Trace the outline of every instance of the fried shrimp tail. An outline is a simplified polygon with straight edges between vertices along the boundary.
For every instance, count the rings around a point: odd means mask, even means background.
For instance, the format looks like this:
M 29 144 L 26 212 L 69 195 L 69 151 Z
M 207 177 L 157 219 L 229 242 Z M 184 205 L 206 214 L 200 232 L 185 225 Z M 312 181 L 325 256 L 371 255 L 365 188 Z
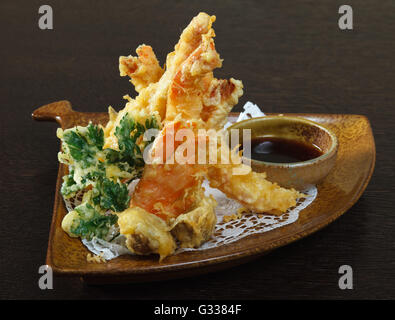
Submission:
M 200 120 L 200 115 L 202 111 L 203 105 L 202 97 L 208 89 L 212 78 L 212 70 L 221 66 L 222 62 L 218 54 L 215 49 L 214 43 L 212 38 L 213 32 L 203 36 L 203 40 L 199 47 L 188 57 L 180 67 L 173 79 L 168 94 L 168 102 L 166 112 L 166 120 L 171 121 L 175 119 L 178 114 L 182 119 L 195 120 Z
M 225 165 L 223 166 L 210 166 L 207 175 L 211 187 L 219 189 L 229 197 L 239 201 L 246 208 L 254 212 L 261 213 L 267 213 L 277 215 L 284 213 L 288 209 L 296 205 L 298 199 L 305 196 L 294 189 L 286 189 L 281 187 L 277 184 L 266 180 L 266 173 L 258 173 L 251 171 L 247 174 L 239 175 L 234 174 L 235 165 Z M 240 164 L 238 169 L 243 169 Z
M 134 86 L 136 91 L 140 92 L 151 84 L 159 81 L 164 72 L 164 71 L 160 66 L 151 46 L 145 45 L 141 45 L 135 50 L 139 57 L 134 57 L 130 55 L 126 57 L 122 55 L 119 59 L 119 68 L 121 76 L 128 76 L 131 78 L 131 82 Z
M 228 115 L 234 105 L 238 104 L 238 99 L 243 95 L 243 85 L 241 81 L 232 78 L 229 80 L 223 80 L 213 79 L 210 84 L 209 88 L 203 98 L 203 107 L 200 115 L 202 119 L 206 124 L 206 127 L 218 130 L 223 128 L 227 120 Z
M 267 213 L 277 215 L 284 213 L 288 209 L 296 205 L 298 199 L 305 196 L 296 190 L 283 188 L 276 183 L 266 180 L 266 173 L 262 173 L 254 172 L 250 166 L 243 163 L 242 152 L 235 150 L 230 150 L 227 139 L 224 138 L 224 133 L 220 133 L 218 141 L 217 162 L 209 164 L 206 172 L 206 176 L 211 187 L 219 189 L 229 197 L 238 201 L 246 208 L 253 212 L 262 213 Z
M 210 33 L 212 35 L 211 29 L 212 24 L 215 20 L 215 16 L 210 16 L 205 13 L 199 13 L 189 24 L 182 33 L 174 51 L 168 54 L 166 61 L 166 69 L 157 82 L 154 82 L 160 73 L 159 66 L 151 47 L 144 45 L 140 46 L 137 50 L 138 58 L 132 57 L 120 57 L 120 71 L 121 75 L 130 75 L 132 83 L 136 85 L 136 90 L 140 94 L 134 99 L 130 99 L 123 110 L 117 113 L 107 124 L 105 130 L 105 148 L 118 148 L 117 138 L 115 135 L 116 128 L 126 113 L 133 114 L 140 118 L 148 117 L 153 114 L 157 114 L 161 121 L 165 120 L 167 104 L 168 91 L 174 77 L 180 66 L 199 46 L 203 40 L 203 35 Z

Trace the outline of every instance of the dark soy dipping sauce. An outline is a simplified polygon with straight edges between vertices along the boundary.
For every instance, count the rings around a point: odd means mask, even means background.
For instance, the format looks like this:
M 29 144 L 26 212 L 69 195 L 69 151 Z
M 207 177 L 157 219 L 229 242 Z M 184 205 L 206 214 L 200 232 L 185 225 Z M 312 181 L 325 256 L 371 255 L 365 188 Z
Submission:
M 292 163 L 310 160 L 318 157 L 323 154 L 322 150 L 318 146 L 300 141 L 277 137 L 259 137 L 251 140 L 251 159 L 267 162 L 278 163 Z

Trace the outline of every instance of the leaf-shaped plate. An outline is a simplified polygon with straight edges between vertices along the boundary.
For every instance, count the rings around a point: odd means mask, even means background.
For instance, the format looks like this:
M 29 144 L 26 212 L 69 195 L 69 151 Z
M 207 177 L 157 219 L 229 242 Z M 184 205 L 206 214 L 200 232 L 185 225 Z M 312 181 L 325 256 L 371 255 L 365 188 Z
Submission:
M 79 239 L 71 238 L 61 229 L 61 222 L 67 212 L 60 193 L 62 177 L 65 173 L 65 166 L 60 163 L 57 179 L 55 201 L 49 239 L 46 263 L 50 266 L 56 274 L 80 276 L 89 283 L 142 282 L 184 277 L 218 270 L 245 262 L 280 247 L 307 236 L 329 224 L 345 212 L 360 198 L 370 179 L 375 166 L 375 144 L 370 124 L 367 118 L 361 115 L 329 114 L 285 114 L 309 119 L 322 124 L 332 130 L 337 136 L 339 144 L 338 154 L 335 166 L 318 188 L 318 196 L 312 204 L 300 212 L 299 218 L 296 222 L 268 232 L 251 235 L 233 243 L 206 250 L 186 252 L 168 257 L 159 263 L 157 256 L 122 256 L 102 264 L 86 262 L 88 251 Z M 86 125 L 90 122 L 104 124 L 108 121 L 108 115 L 104 113 L 84 113 L 74 111 L 68 101 L 59 101 L 40 107 L 31 114 L 35 120 L 57 121 L 63 129 L 79 125 Z M 234 122 L 239 114 L 231 113 L 229 119 Z

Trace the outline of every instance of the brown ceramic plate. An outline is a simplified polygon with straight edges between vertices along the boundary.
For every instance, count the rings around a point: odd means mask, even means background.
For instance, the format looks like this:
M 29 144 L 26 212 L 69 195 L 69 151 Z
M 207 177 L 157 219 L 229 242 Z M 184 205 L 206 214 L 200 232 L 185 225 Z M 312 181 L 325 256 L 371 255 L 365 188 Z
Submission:
M 70 238 L 61 228 L 61 220 L 67 212 L 59 191 L 65 170 L 64 165 L 59 165 L 54 208 L 46 261 L 56 274 L 80 276 L 86 281 L 95 283 L 138 282 L 184 277 L 213 271 L 240 264 L 264 254 L 272 250 L 302 238 L 326 226 L 348 210 L 360 197 L 367 185 L 374 169 L 375 161 L 375 145 L 369 120 L 363 115 L 317 114 L 291 114 L 294 116 L 306 118 L 322 124 L 332 130 L 337 136 L 339 143 L 338 157 L 334 168 L 318 187 L 318 195 L 314 202 L 300 213 L 299 218 L 296 222 L 264 233 L 251 235 L 233 243 L 204 251 L 186 252 L 168 257 L 159 263 L 156 256 L 139 257 L 133 256 L 122 256 L 103 264 L 88 263 L 86 257 L 89 252 L 78 239 Z M 105 124 L 108 118 L 106 113 L 84 113 L 72 111 L 69 101 L 60 101 L 42 107 L 34 111 L 33 118 L 37 120 L 56 120 L 63 129 L 79 125 L 86 125 L 90 120 L 95 123 Z M 237 113 L 229 115 L 231 120 L 235 121 Z

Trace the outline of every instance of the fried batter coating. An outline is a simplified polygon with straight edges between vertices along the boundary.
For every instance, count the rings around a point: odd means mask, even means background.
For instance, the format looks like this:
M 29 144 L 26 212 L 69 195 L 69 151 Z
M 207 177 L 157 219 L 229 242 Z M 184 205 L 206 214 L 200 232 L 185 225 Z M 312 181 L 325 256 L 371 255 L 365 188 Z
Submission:
M 151 46 L 145 45 L 144 44 L 139 46 L 136 50 L 138 57 L 134 57 L 130 55 L 126 57 L 122 55 L 119 59 L 119 68 L 121 76 L 128 76 L 131 78 L 131 82 L 134 86 L 136 91 L 140 92 L 147 87 L 152 83 L 156 83 L 160 79 L 164 72 L 164 71 L 160 66 Z
M 133 207 L 126 210 L 119 214 L 118 222 L 120 229 L 120 233 L 127 237 L 126 244 L 129 250 L 136 254 L 142 255 L 154 253 L 159 254 L 161 260 L 165 257 L 173 253 L 176 247 L 175 242 L 169 231 L 169 228 L 165 221 L 139 207 Z
M 266 180 L 266 174 L 253 172 L 250 168 L 242 164 L 237 165 L 214 165 L 209 167 L 207 175 L 211 187 L 219 189 L 231 198 L 237 200 L 247 208 L 254 212 L 261 213 L 268 213 L 276 215 L 281 214 L 291 207 L 295 206 L 298 198 L 304 197 L 304 195 L 293 189 L 286 189 L 281 187 L 277 184 Z M 239 170 L 250 172 L 247 174 L 234 174 L 234 170 L 237 166 Z
M 179 215 L 174 222 L 171 229 L 172 235 L 180 242 L 180 246 L 186 248 L 195 248 L 199 246 L 210 238 L 214 231 L 215 225 L 217 221 L 215 211 L 216 203 L 213 198 L 203 197 L 201 201 L 197 203 L 197 207 L 195 209 L 184 214 Z
M 208 178 L 211 187 L 218 188 L 231 198 L 236 199 L 251 211 L 280 214 L 296 204 L 296 200 L 303 195 L 293 189 L 287 190 L 267 180 L 264 173 L 251 172 L 251 168 L 236 161 L 229 164 L 147 164 L 130 203 L 131 207 L 120 214 L 118 222 L 122 233 L 126 235 L 128 248 L 138 254 L 158 253 L 162 259 L 166 256 L 172 254 L 176 247 L 175 238 L 182 247 L 197 247 L 210 238 L 214 230 L 216 219 L 215 213 L 216 201 L 203 194 L 202 180 L 204 176 Z M 124 109 L 117 113 L 110 108 L 110 120 L 105 130 L 105 147 L 118 148 L 114 130 L 124 115 L 128 113 L 138 121 L 143 121 L 147 117 L 155 114 L 163 127 L 161 134 L 155 140 L 153 153 L 162 151 L 159 140 L 173 139 L 177 130 L 189 125 L 196 133 L 198 129 L 221 129 L 226 122 L 228 114 L 243 93 L 243 86 L 241 81 L 233 79 L 226 80 L 213 78 L 213 69 L 221 67 L 222 61 L 216 51 L 213 39 L 215 35 L 212 25 L 216 17 L 201 13 L 191 21 L 182 33 L 180 39 L 173 52 L 168 54 L 166 61 L 166 69 L 163 75 L 151 47 L 143 45 L 137 49 L 138 58 L 128 57 L 120 57 L 120 67 L 121 75 L 129 75 L 139 94 L 134 100 L 130 98 Z M 171 125 L 175 125 L 175 133 L 167 135 L 166 130 Z M 219 151 L 229 151 L 227 144 L 222 144 Z M 245 174 L 235 174 L 235 170 L 244 171 Z M 192 141 L 193 145 L 197 143 L 198 139 Z M 176 146 L 171 152 L 177 152 Z M 196 153 L 191 156 L 196 158 Z
M 205 13 L 199 13 L 184 30 L 181 35 L 179 41 L 175 47 L 175 51 L 168 54 L 166 61 L 166 70 L 158 82 L 152 83 L 140 91 L 138 96 L 134 99 L 130 99 L 123 110 L 121 110 L 111 121 L 111 113 L 110 120 L 105 129 L 105 141 L 104 148 L 109 148 L 118 149 L 117 139 L 115 136 L 115 129 L 124 115 L 128 113 L 134 116 L 136 115 L 141 118 L 146 118 L 153 114 L 157 114 L 161 121 L 165 119 L 167 103 L 167 97 L 170 85 L 175 74 L 180 66 L 196 48 L 198 48 L 202 41 L 202 35 L 207 34 L 211 29 L 212 24 L 215 20 L 215 16 L 210 16 Z M 143 75 L 139 75 L 145 79 L 151 78 Z
M 229 80 L 223 80 L 213 79 L 207 92 L 203 98 L 203 108 L 200 115 L 202 119 L 206 124 L 206 127 L 218 130 L 222 129 L 227 121 L 227 117 L 233 106 L 237 104 L 239 99 L 243 93 L 243 85 L 241 81 L 232 78 Z
M 208 91 L 211 82 L 213 78 L 212 70 L 222 65 L 221 59 L 215 49 L 214 43 L 212 38 L 214 33 L 212 29 L 208 34 L 202 36 L 203 40 L 199 46 L 182 64 L 176 73 L 172 81 L 168 94 L 168 100 L 166 112 L 166 121 L 173 121 L 180 114 L 182 119 L 195 120 L 200 120 L 200 116 L 203 106 L 202 96 Z
M 202 36 L 202 41 L 198 48 L 186 59 L 174 77 L 168 93 L 168 100 L 166 112 L 166 120 L 171 121 L 180 115 L 184 119 L 195 121 L 199 121 L 204 120 L 206 129 L 222 129 L 227 119 L 228 114 L 243 93 L 243 86 L 241 81 L 233 79 L 227 80 L 219 80 L 213 77 L 213 70 L 222 66 L 222 61 L 216 51 L 213 39 L 214 31 L 211 29 L 208 33 Z

